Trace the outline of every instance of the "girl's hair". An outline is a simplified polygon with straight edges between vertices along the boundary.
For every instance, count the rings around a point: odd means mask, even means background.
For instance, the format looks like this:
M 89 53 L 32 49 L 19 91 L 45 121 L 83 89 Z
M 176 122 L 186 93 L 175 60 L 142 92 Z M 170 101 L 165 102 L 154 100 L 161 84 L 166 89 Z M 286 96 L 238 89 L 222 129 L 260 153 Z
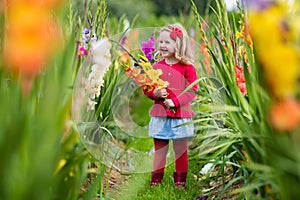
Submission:
M 171 38 L 175 40 L 175 57 L 180 63 L 185 64 L 192 64 L 194 60 L 193 61 L 193 56 L 190 41 L 188 35 L 186 31 L 180 24 L 176 23 L 177 24 L 170 24 L 165 26 L 160 29 L 160 32 L 165 31 L 171 32 L 170 33 L 171 36 L 172 32 L 175 36 L 174 36 Z M 180 35 L 176 35 L 176 33 L 173 33 L 174 32 L 176 32 Z

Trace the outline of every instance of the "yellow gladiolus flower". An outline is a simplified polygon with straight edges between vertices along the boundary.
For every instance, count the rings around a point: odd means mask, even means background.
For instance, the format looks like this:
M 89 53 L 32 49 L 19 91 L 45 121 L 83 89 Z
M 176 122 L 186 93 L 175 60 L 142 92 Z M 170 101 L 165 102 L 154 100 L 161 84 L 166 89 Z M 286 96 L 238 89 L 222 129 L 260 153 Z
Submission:
M 278 45 L 273 47 L 266 52 L 268 53 L 264 53 L 260 56 L 262 65 L 264 66 L 265 72 L 265 76 L 271 90 L 274 96 L 279 97 L 289 97 L 294 95 L 297 90 L 299 73 L 299 52 L 295 48 L 287 46 L 282 45 Z
M 287 97 L 294 96 L 297 91 L 299 72 L 299 63 L 300 59 L 299 52 L 296 47 L 296 39 L 293 27 L 289 23 L 287 16 L 287 6 L 280 4 L 275 4 L 271 7 L 262 11 L 254 11 L 250 13 L 250 31 L 255 43 L 256 51 L 259 61 L 264 69 L 265 77 L 272 94 L 276 97 L 282 98 Z

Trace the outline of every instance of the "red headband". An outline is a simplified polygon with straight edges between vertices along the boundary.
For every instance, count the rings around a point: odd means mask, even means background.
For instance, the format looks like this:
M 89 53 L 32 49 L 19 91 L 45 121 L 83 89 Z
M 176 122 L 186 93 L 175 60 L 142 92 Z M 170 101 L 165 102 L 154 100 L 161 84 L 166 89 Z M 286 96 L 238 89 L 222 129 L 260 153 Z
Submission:
M 181 40 L 183 33 L 182 35 L 182 31 L 178 28 L 176 27 L 172 27 L 172 30 L 170 36 L 173 40 L 177 40 L 176 39 L 178 36 Z

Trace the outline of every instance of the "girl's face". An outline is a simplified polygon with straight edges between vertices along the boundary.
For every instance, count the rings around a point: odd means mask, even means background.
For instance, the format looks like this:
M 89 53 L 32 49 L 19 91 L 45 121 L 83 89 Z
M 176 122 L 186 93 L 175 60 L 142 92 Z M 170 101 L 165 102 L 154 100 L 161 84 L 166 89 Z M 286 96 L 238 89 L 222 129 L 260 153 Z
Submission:
M 175 56 L 175 42 L 170 36 L 170 32 L 166 31 L 162 31 L 159 36 L 158 39 L 158 48 L 162 57 L 165 58 L 171 58 Z

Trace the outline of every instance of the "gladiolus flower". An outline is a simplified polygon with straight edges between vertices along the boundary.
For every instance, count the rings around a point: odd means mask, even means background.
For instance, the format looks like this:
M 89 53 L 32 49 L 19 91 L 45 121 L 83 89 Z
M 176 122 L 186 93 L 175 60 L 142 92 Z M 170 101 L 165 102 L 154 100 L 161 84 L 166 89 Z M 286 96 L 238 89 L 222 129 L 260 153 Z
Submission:
M 53 44 L 55 41 L 55 36 L 52 38 L 49 34 L 49 11 L 38 7 L 33 5 L 22 3 L 20 3 L 15 5 L 11 5 L 8 11 L 8 20 L 9 28 L 8 32 L 6 36 L 4 52 L 4 57 L 6 62 L 11 70 L 26 76 L 30 76 L 34 77 L 39 71 L 43 64 L 49 56 L 53 49 Z
M 243 0 L 244 3 L 246 7 L 254 9 L 262 10 L 267 8 L 273 5 L 276 2 L 273 0 Z
M 138 74 L 135 78 L 135 80 L 139 85 L 140 86 L 144 85 L 146 81 L 146 77 L 147 79 L 146 74 Z
M 201 52 L 204 58 L 203 57 L 203 62 L 206 68 L 208 74 L 210 74 L 211 67 L 210 64 L 210 56 L 209 52 L 207 48 L 207 46 L 204 42 L 203 45 L 202 43 L 200 47 L 201 51 Z
M 111 54 L 110 56 L 111 43 L 105 38 L 95 42 L 91 47 L 91 54 L 92 58 L 91 60 L 91 64 L 93 64 L 91 68 L 87 78 L 84 82 L 85 87 L 84 89 L 87 94 L 88 98 L 87 103 L 87 110 L 94 110 L 97 103 L 96 98 L 100 97 L 101 87 L 103 86 L 104 82 L 104 77 L 109 68 L 111 64 Z
M 59 43 L 60 36 L 56 22 L 51 17 L 51 10 L 50 8 L 56 4 L 54 0 L 50 2 L 46 1 L 41 2 L 20 0 L 16 1 L 8 0 L 7 19 L 7 25 L 8 29 L 5 35 L 3 54 L 4 62 L 9 70 L 20 76 L 23 82 L 24 80 L 23 87 L 27 91 L 22 91 L 27 94 L 31 89 L 30 83 L 46 64 L 51 55 L 55 50 L 56 45 Z
M 143 89 L 147 90 L 151 90 L 158 85 L 159 85 L 160 88 L 165 88 L 167 87 L 169 83 L 159 78 L 159 77 L 162 73 L 163 72 L 159 69 L 155 70 L 145 56 L 139 55 L 138 55 L 140 59 L 139 60 L 137 64 L 140 66 L 132 68 L 127 65 L 125 65 L 125 71 L 126 75 L 135 81 L 138 85 L 143 87 Z
M 130 57 L 128 53 L 126 52 L 122 53 L 122 54 L 119 59 L 120 62 L 126 64 L 130 65 Z
M 84 28 L 82 32 L 83 40 L 82 38 L 82 43 L 85 49 L 89 49 L 89 42 L 93 45 L 97 41 L 97 37 L 96 34 L 91 32 L 92 29 L 90 28 Z
M 294 32 L 294 27 L 289 26 L 286 16 L 287 10 L 287 6 L 280 4 L 274 4 L 274 5 L 265 10 L 257 12 L 254 11 L 250 13 L 250 24 L 252 28 L 251 31 L 256 47 L 258 58 L 264 69 L 265 77 L 272 95 L 277 98 L 291 97 L 295 95 L 298 87 L 299 69 L 299 65 L 300 57 L 298 49 L 296 47 L 296 38 Z
M 243 95 L 246 95 L 247 93 L 247 91 L 245 81 L 244 74 L 244 70 L 243 66 L 236 65 L 235 67 L 236 79 L 236 83 L 237 83 L 240 90 Z
M 141 69 L 137 68 L 132 68 L 134 69 L 131 69 L 129 76 L 132 78 L 134 78 L 138 76 L 141 72 Z
M 156 69 L 158 70 L 150 69 L 152 70 L 148 70 L 147 73 L 148 77 L 156 82 L 158 80 L 160 75 L 162 75 L 162 70 L 160 69 Z
M 78 54 L 77 57 L 80 58 L 87 55 L 87 51 L 83 46 L 79 46 L 78 50 Z
M 155 39 L 153 34 L 150 39 L 149 37 L 149 40 L 148 40 L 144 42 L 142 42 L 142 50 L 147 58 L 150 62 L 153 60 L 153 56 L 152 54 L 155 50 Z
M 276 130 L 283 131 L 292 131 L 300 125 L 300 103 L 298 102 L 294 99 L 285 99 L 281 101 L 276 103 L 271 107 L 270 116 L 270 120 L 271 124 Z

